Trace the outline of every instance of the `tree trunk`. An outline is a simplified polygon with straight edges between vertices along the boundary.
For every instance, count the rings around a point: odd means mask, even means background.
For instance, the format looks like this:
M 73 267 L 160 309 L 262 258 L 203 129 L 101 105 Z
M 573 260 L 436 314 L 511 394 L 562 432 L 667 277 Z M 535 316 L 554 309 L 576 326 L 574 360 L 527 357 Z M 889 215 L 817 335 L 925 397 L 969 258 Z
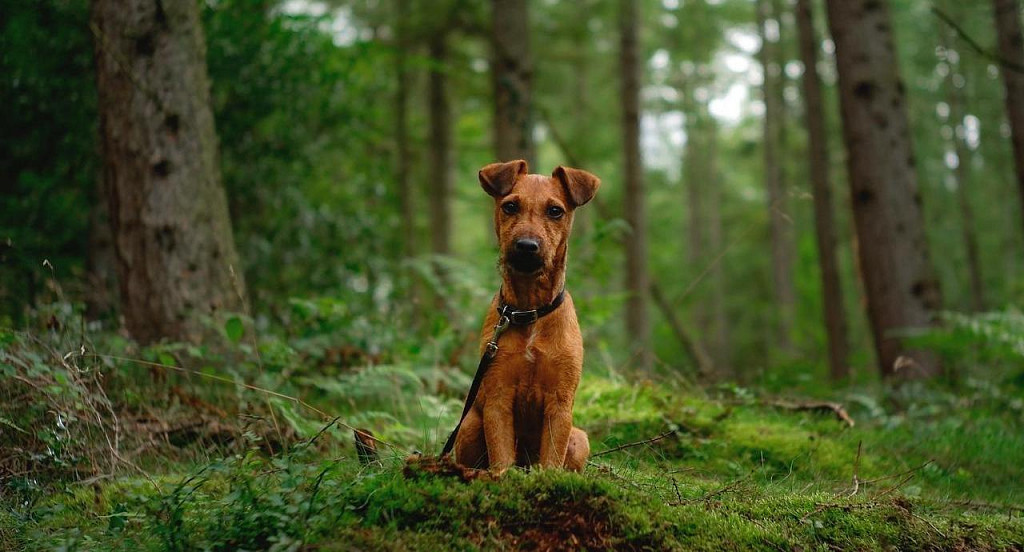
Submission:
M 1011 130 L 1013 154 L 1016 172 L 1016 176 L 1021 204 L 1021 219 L 1024 223 L 1024 73 L 1020 69 L 1024 64 L 1024 37 L 1022 33 L 1020 15 L 1020 5 L 1018 0 L 993 0 L 995 23 L 998 41 L 998 50 L 1000 58 L 1005 62 L 1000 68 L 1004 84 L 1006 109 Z
M 984 311 L 984 293 L 979 250 L 973 212 L 967 190 L 969 179 L 970 152 L 966 142 L 966 130 L 964 124 L 964 96 L 962 88 L 965 84 L 957 85 L 957 75 L 963 78 L 963 74 L 959 69 L 959 64 L 953 64 L 947 55 L 946 61 L 949 68 L 945 82 L 948 96 L 950 124 L 954 132 L 952 138 L 957 164 L 952 173 L 956 183 L 956 197 L 961 219 L 961 235 L 966 253 L 970 290 L 971 309 L 976 312 Z M 947 38 L 943 43 L 948 53 L 950 42 Z M 943 36 L 948 38 L 947 30 Z
M 685 119 L 686 143 L 684 149 L 683 166 L 683 183 L 686 193 L 686 240 L 688 244 L 685 258 L 691 273 L 694 277 L 699 274 L 707 260 L 707 242 L 705 234 L 707 227 L 705 197 L 708 181 L 707 151 L 704 147 L 706 126 L 702 105 L 693 99 L 695 87 L 691 84 L 680 91 L 682 96 Z M 701 337 L 705 337 L 708 324 L 706 302 L 702 299 L 693 302 L 690 312 L 693 325 L 700 329 Z
M 439 31 L 429 39 L 429 53 L 431 64 L 429 83 L 430 169 L 428 180 L 431 222 L 431 240 L 433 253 L 440 255 L 447 255 L 451 253 L 451 218 L 450 203 L 453 187 L 452 181 L 453 171 L 451 156 L 452 114 L 447 88 L 447 68 L 448 56 L 446 36 Z
M 824 320 L 828 342 L 830 375 L 833 381 L 846 380 L 849 376 L 846 319 L 836 255 L 836 231 L 833 216 L 830 182 L 828 172 L 828 149 L 821 81 L 817 72 L 817 54 L 820 44 L 813 27 L 811 0 L 797 0 L 796 13 L 799 35 L 800 55 L 804 66 L 803 81 L 803 90 L 808 141 L 807 153 L 814 205 L 816 240 L 822 283 L 822 294 L 824 309 Z
M 87 287 L 85 296 L 86 316 L 88 320 L 101 320 L 116 312 L 117 300 L 117 257 L 114 245 L 114 239 L 111 227 L 107 200 L 108 196 L 106 183 L 100 173 L 97 179 L 95 204 L 90 212 L 88 249 L 86 261 L 86 269 Z
M 104 168 L 116 252 L 123 313 L 128 330 L 139 341 L 150 342 L 165 338 L 176 340 L 196 340 L 205 333 L 201 320 L 205 314 L 244 309 L 244 287 L 218 167 L 216 137 L 210 103 L 204 40 L 196 2 L 162 2 L 158 0 L 93 0 L 91 17 L 95 38 L 97 82 Z
M 871 326 L 881 373 L 889 377 L 899 371 L 903 377 L 928 377 L 938 374 L 940 366 L 934 355 L 907 349 L 901 336 L 904 332 L 924 330 L 934 325 L 933 313 L 941 307 L 940 287 L 933 270 L 924 231 L 922 201 L 918 188 L 905 99 L 905 88 L 899 77 L 888 4 L 874 0 L 827 0 L 829 22 L 835 42 L 844 139 L 848 155 L 847 160 L 852 203 Z
M 395 0 L 395 24 L 397 31 L 395 66 L 396 86 L 394 101 L 395 117 L 395 175 L 401 216 L 402 254 L 405 259 L 410 259 L 417 254 L 415 195 L 410 177 L 411 167 L 408 124 L 408 107 L 409 75 L 407 61 L 409 42 L 407 20 L 408 0 Z M 408 270 L 407 284 L 409 303 L 418 304 L 418 295 L 415 278 Z
M 620 0 L 620 61 L 624 156 L 624 217 L 632 230 L 626 240 L 626 285 L 629 295 L 627 306 L 627 333 L 632 352 L 637 360 L 637 368 L 642 371 L 650 371 L 653 358 L 650 348 L 650 330 L 646 300 L 648 286 L 645 199 L 642 162 L 640 151 L 640 105 L 639 96 L 641 69 L 639 61 L 638 27 L 639 23 L 637 0 Z
M 709 113 L 707 133 L 707 171 L 708 181 L 706 197 L 707 201 L 707 250 L 710 254 L 705 256 L 705 262 L 714 262 L 713 256 L 717 256 L 724 250 L 723 229 L 721 212 L 723 181 L 719 172 L 718 159 L 718 130 L 717 123 Z M 710 319 L 713 330 L 710 347 L 717 375 L 721 380 L 737 377 L 732 364 L 730 352 L 730 330 L 725 308 L 726 282 L 721 261 L 715 263 L 709 274 L 712 288 L 710 306 Z
M 498 159 L 502 161 L 525 159 L 530 166 L 535 166 L 532 120 L 532 67 L 529 44 L 528 6 L 526 0 L 492 0 L 492 33 L 493 63 L 492 67 L 495 113 L 494 118 L 495 146 Z
M 758 27 L 762 45 L 759 55 L 764 74 L 762 90 L 765 109 L 764 118 L 764 176 L 769 210 L 773 292 L 777 309 L 776 326 L 777 344 L 784 351 L 792 351 L 791 335 L 795 305 L 795 296 L 792 273 L 794 239 L 790 224 L 786 217 L 788 203 L 782 175 L 780 153 L 783 101 L 778 42 L 780 38 L 769 33 L 769 25 L 774 21 L 776 30 L 781 28 L 781 21 L 768 0 L 757 0 Z

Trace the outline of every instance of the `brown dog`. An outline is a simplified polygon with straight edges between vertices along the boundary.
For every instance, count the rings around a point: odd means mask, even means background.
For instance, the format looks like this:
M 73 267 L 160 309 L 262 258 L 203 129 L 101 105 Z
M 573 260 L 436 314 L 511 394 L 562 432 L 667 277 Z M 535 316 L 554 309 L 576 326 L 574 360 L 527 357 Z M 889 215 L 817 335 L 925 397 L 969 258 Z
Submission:
M 478 174 L 483 189 L 495 199 L 495 228 L 501 250 L 500 262 L 503 284 L 484 321 L 480 352 L 486 351 L 502 305 L 521 312 L 555 306 L 553 311 L 531 322 L 511 324 L 499 339 L 497 354 L 481 382 L 478 396 L 459 428 L 455 443 L 456 458 L 462 465 L 488 469 L 500 474 L 512 466 L 564 467 L 581 472 L 590 453 L 587 434 L 572 425 L 572 408 L 583 365 L 582 339 L 571 296 L 563 292 L 568 241 L 575 209 L 593 198 L 601 182 L 594 175 L 582 170 L 558 167 L 550 177 L 528 173 L 527 162 L 521 160 L 487 165 Z

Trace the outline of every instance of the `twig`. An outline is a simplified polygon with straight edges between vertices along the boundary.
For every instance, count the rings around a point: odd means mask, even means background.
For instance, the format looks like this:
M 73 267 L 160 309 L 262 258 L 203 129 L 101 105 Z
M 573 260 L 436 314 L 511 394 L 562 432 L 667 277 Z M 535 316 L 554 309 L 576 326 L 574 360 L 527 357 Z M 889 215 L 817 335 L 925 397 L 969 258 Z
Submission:
M 692 504 L 700 502 L 705 502 L 717 496 L 725 493 L 733 489 L 750 478 L 754 471 L 748 472 L 748 474 L 733 481 L 724 486 L 709 492 L 699 498 L 675 502 L 670 502 L 668 506 L 676 506 Z
M 340 421 L 340 416 L 336 416 L 328 423 L 324 426 L 313 436 L 307 441 L 306 446 L 308 447 L 312 446 L 319 437 L 334 425 Z
M 859 467 L 862 449 L 862 441 L 858 441 L 858 447 L 853 470 L 852 488 L 847 497 L 852 497 L 857 494 L 860 485 L 859 472 Z
M 1005 58 L 998 54 L 988 50 L 983 47 L 963 30 L 951 17 L 933 5 L 931 8 L 932 13 L 946 24 L 950 26 L 963 41 L 973 50 L 980 55 L 990 60 L 995 62 L 1002 67 L 1020 73 L 1024 73 L 1024 67 L 1013 61 Z
M 901 477 L 905 475 L 914 473 L 924 468 L 934 462 L 934 459 L 931 459 L 918 466 L 898 473 L 867 480 L 862 480 L 861 483 L 867 485 L 890 479 Z
M 813 401 L 796 403 L 780 400 L 763 401 L 762 404 L 782 409 L 796 411 L 830 411 L 834 413 L 838 419 L 851 428 L 855 426 L 855 422 L 849 415 L 841 404 L 827 401 Z
M 672 477 L 671 479 L 673 486 L 677 499 L 677 503 L 682 503 L 683 501 L 679 487 L 675 477 Z
M 652 443 L 659 441 L 669 436 L 677 433 L 676 429 L 671 429 L 655 437 L 641 441 L 620 445 L 616 447 L 591 455 L 591 458 L 595 458 L 625 449 Z
M 881 499 L 889 495 L 899 489 L 915 476 L 917 472 L 933 462 L 933 460 L 930 460 L 917 467 L 897 474 L 862 482 L 866 483 L 899 477 L 903 478 L 894 485 L 878 493 L 865 502 L 844 504 L 835 502 L 825 503 L 818 504 L 815 509 L 809 512 L 800 518 L 800 522 L 804 522 L 809 518 L 814 515 L 828 509 L 836 508 L 849 510 L 849 509 L 872 508 L 878 506 Z
M 937 526 L 930 521 L 923 517 L 913 512 L 908 511 L 909 514 L 915 518 L 925 523 L 937 533 L 941 537 L 944 539 L 948 539 L 948 536 L 940 530 L 939 530 Z
M 900 488 L 916 475 L 916 473 L 910 473 L 894 485 L 876 495 L 875 496 L 873 501 L 877 503 L 879 499 L 884 497 L 892 493 Z

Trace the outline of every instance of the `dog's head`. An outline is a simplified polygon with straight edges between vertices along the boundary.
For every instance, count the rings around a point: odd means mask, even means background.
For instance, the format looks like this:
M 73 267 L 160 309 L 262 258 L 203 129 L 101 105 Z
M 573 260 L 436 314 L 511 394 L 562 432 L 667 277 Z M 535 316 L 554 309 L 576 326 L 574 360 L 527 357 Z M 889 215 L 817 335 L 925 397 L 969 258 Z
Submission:
M 575 209 L 587 203 L 595 196 L 601 180 L 587 171 L 559 166 L 550 177 L 528 173 L 527 162 L 520 160 L 510 162 L 489 164 L 479 171 L 479 180 L 484 190 L 495 199 L 495 228 L 501 249 L 501 262 L 508 269 L 522 275 L 535 275 L 551 268 L 558 262 L 564 260 Z

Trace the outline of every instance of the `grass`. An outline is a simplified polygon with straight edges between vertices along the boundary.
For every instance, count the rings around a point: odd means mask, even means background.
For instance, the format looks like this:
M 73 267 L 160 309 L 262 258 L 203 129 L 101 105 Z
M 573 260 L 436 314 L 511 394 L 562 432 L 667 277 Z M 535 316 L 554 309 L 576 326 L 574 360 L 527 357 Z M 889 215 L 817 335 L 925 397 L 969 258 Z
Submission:
M 0 332 L 0 436 L 11 443 L 0 455 L 0 550 L 468 550 L 472 549 L 711 550 L 1024 550 L 1024 403 L 1018 383 L 968 380 L 954 392 L 935 387 L 906 386 L 898 390 L 859 388 L 833 392 L 857 422 L 852 429 L 829 413 L 784 411 L 741 387 L 701 388 L 676 380 L 634 381 L 588 369 L 576 399 L 575 422 L 589 432 L 595 453 L 669 433 L 660 440 L 593 457 L 585 473 L 513 470 L 497 481 L 482 476 L 472 481 L 405 459 L 413 449 L 435 452 L 455 421 L 467 375 L 414 360 L 323 375 L 281 341 L 260 344 L 263 361 L 257 367 L 240 344 L 221 353 L 168 346 L 122 354 L 189 368 L 183 374 L 129 362 L 63 354 L 77 346 Z M 340 423 L 369 428 L 396 448 L 381 447 L 382 462 L 363 465 L 357 460 L 349 429 L 321 421 L 312 411 L 288 399 L 221 381 L 248 381 L 305 399 L 316 409 L 340 415 Z M 110 456 L 111 427 L 117 425 L 120 457 Z M 117 341 L 92 344 L 96 350 L 116 350 Z

